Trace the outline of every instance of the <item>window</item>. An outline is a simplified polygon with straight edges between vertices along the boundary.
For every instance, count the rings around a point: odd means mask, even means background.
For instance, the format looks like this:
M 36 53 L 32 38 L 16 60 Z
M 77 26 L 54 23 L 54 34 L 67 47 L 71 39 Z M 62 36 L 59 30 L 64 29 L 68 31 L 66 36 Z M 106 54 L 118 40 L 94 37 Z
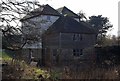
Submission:
M 82 34 L 80 34 L 80 40 L 84 39 L 83 38 Z
M 52 52 L 53 52 L 53 56 L 56 56 L 57 54 L 57 49 L 53 49 Z
M 73 49 L 73 56 L 78 57 L 82 55 L 83 55 L 83 49 Z
M 50 20 L 50 16 L 47 16 L 47 20 Z
M 82 34 L 73 34 L 73 40 L 75 41 L 79 41 L 83 39 Z

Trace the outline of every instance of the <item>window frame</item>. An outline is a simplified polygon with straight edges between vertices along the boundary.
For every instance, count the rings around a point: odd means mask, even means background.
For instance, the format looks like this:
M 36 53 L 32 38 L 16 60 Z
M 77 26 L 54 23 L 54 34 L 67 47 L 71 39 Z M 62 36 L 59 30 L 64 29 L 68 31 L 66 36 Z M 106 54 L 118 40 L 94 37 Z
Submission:
M 83 35 L 81 34 L 73 34 L 72 40 L 75 41 L 79 41 L 83 40 Z
M 83 56 L 83 49 L 73 49 L 73 55 L 74 57 L 78 57 Z

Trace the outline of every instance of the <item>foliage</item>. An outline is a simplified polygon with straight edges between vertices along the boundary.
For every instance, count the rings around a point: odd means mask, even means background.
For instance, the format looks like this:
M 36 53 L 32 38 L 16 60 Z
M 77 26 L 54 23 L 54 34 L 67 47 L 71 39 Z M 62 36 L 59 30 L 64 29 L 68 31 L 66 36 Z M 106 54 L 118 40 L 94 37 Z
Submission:
M 27 66 L 29 67 L 25 68 L 24 74 L 22 78 L 23 79 L 42 79 L 40 78 L 48 79 L 50 76 L 50 74 L 46 71 L 36 67 Z
M 102 47 L 97 47 L 95 48 L 97 55 L 97 61 L 100 66 L 103 62 L 106 66 L 107 65 L 106 62 L 110 62 L 108 64 L 109 66 L 114 65 L 118 65 L 120 62 L 119 57 L 120 59 L 119 51 L 120 53 L 119 47 L 120 49 L 120 46 L 106 46 Z
M 109 29 L 113 27 L 110 23 L 109 19 L 106 17 L 102 17 L 102 15 L 97 15 L 99 16 L 93 16 L 89 17 L 89 22 L 98 32 L 99 33 L 103 35 L 104 36 L 107 32 Z
M 41 77 L 38 77 L 41 75 L 43 79 L 48 79 L 50 76 L 49 72 L 48 72 L 45 70 L 39 69 L 41 68 L 33 67 L 31 66 L 26 64 L 24 61 L 18 61 L 20 62 L 15 61 L 18 63 L 16 63 L 12 64 L 14 63 L 10 63 L 6 66 L 3 66 L 3 79 L 33 79 L 34 80 L 41 79 Z M 8 62 L 8 61 L 9 60 L 5 61 Z
M 119 71 L 120 71 L 119 67 L 120 67 L 119 65 L 114 67 L 110 65 L 107 69 L 104 67 L 102 66 L 105 66 L 101 64 L 100 66 L 102 67 L 95 67 L 95 66 L 92 68 L 90 68 L 86 70 L 82 70 L 80 69 L 76 70 L 76 71 L 71 69 L 68 75 L 66 76 L 65 72 L 62 70 L 63 71 L 59 70 L 58 72 L 58 69 L 59 67 L 55 69 L 53 69 L 50 71 L 48 71 L 48 70 L 35 67 L 28 65 L 23 61 L 20 61 L 15 64 L 8 64 L 8 66 L 4 66 L 3 69 L 3 79 L 23 79 L 27 80 L 28 79 L 32 79 L 38 81 L 40 80 L 39 76 L 40 74 L 43 78 L 43 79 L 47 80 L 46 79 L 49 81 L 56 81 L 60 79 L 70 79 L 68 78 L 73 79 L 118 79 L 119 75 Z M 112 51 L 112 53 L 117 53 L 119 56 L 119 49 L 116 50 L 116 47 L 112 47 L 108 55 L 110 56 L 112 55 L 109 55 Z M 104 53 L 103 56 L 105 55 L 105 52 L 100 51 L 103 53 Z M 3 56 L 8 57 L 7 53 L 6 55 Z M 114 51 L 111 50 L 115 49 L 114 50 Z M 104 48 L 103 50 L 105 50 Z M 61 76 L 62 74 L 62 78 Z M 118 59 L 119 61 L 119 58 Z
M 2 60 L 7 61 L 8 61 L 12 60 L 12 56 L 11 55 L 6 53 L 7 52 L 0 52 L 0 57 L 2 57 Z
M 53 71 L 49 74 L 51 75 L 50 78 L 54 81 L 58 81 L 61 75 L 61 73 L 57 71 Z
M 9 53 L 3 52 L 2 53 L 1 51 L 0 56 L 2 56 L 2 60 L 4 60 L 4 62 L 8 64 L 7 66 L 3 66 L 3 79 L 32 79 L 37 80 L 41 79 L 41 77 L 44 79 L 49 79 L 49 78 L 53 80 L 58 80 L 59 76 L 60 78 L 60 73 L 57 71 L 52 71 L 50 72 L 45 69 L 43 69 L 33 66 L 26 64 L 24 60 L 19 61 L 21 60 L 15 60 L 14 62 L 12 61 L 13 57 L 13 55 Z
M 102 17 L 102 15 L 97 15 L 99 16 L 93 16 L 89 17 L 89 22 L 94 28 L 98 33 L 98 39 L 97 43 L 100 44 L 102 44 L 104 38 L 105 38 L 107 31 L 113 27 L 110 23 L 109 19 L 106 17 Z
M 120 36 L 118 37 L 117 38 L 117 42 L 120 47 Z

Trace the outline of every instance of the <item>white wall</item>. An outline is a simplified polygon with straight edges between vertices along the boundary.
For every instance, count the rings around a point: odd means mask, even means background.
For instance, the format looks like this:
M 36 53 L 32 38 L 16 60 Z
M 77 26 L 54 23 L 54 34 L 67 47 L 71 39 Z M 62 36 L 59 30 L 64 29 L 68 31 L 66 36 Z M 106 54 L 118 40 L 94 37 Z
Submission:
M 22 29 L 25 34 L 32 34 L 30 35 L 41 34 L 42 33 L 50 27 L 59 17 L 60 16 L 56 16 L 44 15 L 40 15 L 42 16 L 35 17 L 28 20 L 29 21 L 31 22 L 26 22 L 25 20 L 22 24 L 23 28 Z M 30 45 L 25 45 L 25 48 L 28 48 L 26 47 L 31 48 L 41 48 L 41 44 L 37 43 L 34 43 Z M 34 24 L 36 25 L 33 25 Z
M 48 27 L 52 25 L 59 17 L 57 16 L 43 15 L 42 15 L 38 17 L 35 17 L 31 19 L 30 20 L 34 22 L 37 22 L 37 27 L 41 27 L 43 31 L 45 28 L 45 30 L 49 28 Z M 51 20 L 48 20 L 48 16 L 50 19 Z
M 51 26 L 59 18 L 59 16 L 42 15 L 37 17 L 32 18 L 27 21 L 30 21 L 30 22 L 26 22 L 25 20 L 22 24 L 23 25 L 23 30 L 25 33 L 29 33 L 31 30 L 29 31 L 29 29 L 31 29 L 31 27 L 34 27 L 34 29 L 40 30 L 39 31 L 44 31 L 44 30 L 47 30 L 49 26 Z M 47 19 L 48 17 L 50 17 L 50 20 Z M 35 25 L 33 25 L 33 22 Z M 28 27 L 25 27 L 27 25 Z M 32 30 L 33 30 L 33 29 Z

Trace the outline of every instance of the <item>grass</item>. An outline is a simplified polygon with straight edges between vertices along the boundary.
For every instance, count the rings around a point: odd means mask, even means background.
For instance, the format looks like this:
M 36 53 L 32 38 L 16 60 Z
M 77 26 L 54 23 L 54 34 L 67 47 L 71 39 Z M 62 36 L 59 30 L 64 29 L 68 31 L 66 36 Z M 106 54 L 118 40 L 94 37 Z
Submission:
M 39 75 L 43 75 L 41 76 L 46 79 L 50 77 L 50 73 L 48 71 L 44 70 L 43 70 L 40 68 L 33 66 L 28 65 L 24 60 L 20 61 L 21 60 L 15 60 L 14 64 L 13 62 L 12 64 L 12 57 L 13 55 L 2 51 L 1 53 L 0 51 L 0 57 L 1 57 L 3 62 L 8 62 L 8 65 L 3 68 L 3 78 L 7 79 L 5 78 L 10 79 L 39 79 Z
M 36 80 L 39 79 L 40 74 L 44 79 L 48 79 L 50 77 L 50 73 L 46 70 L 42 70 L 41 68 L 38 68 L 34 66 L 34 67 L 29 65 L 24 62 L 20 61 L 19 63 L 15 64 L 11 64 L 3 68 L 3 79 L 27 79 L 25 80 L 30 79 Z
M 5 52 L 0 52 L 0 57 L 2 57 L 2 60 L 7 61 L 13 60 L 12 59 L 12 55 Z
M 25 67 L 24 70 L 23 74 L 21 78 L 24 79 L 39 79 L 39 76 L 42 75 L 42 77 L 46 79 L 50 77 L 50 75 L 46 70 L 42 70 L 42 69 L 36 67 L 32 67 L 28 65 L 28 67 Z

